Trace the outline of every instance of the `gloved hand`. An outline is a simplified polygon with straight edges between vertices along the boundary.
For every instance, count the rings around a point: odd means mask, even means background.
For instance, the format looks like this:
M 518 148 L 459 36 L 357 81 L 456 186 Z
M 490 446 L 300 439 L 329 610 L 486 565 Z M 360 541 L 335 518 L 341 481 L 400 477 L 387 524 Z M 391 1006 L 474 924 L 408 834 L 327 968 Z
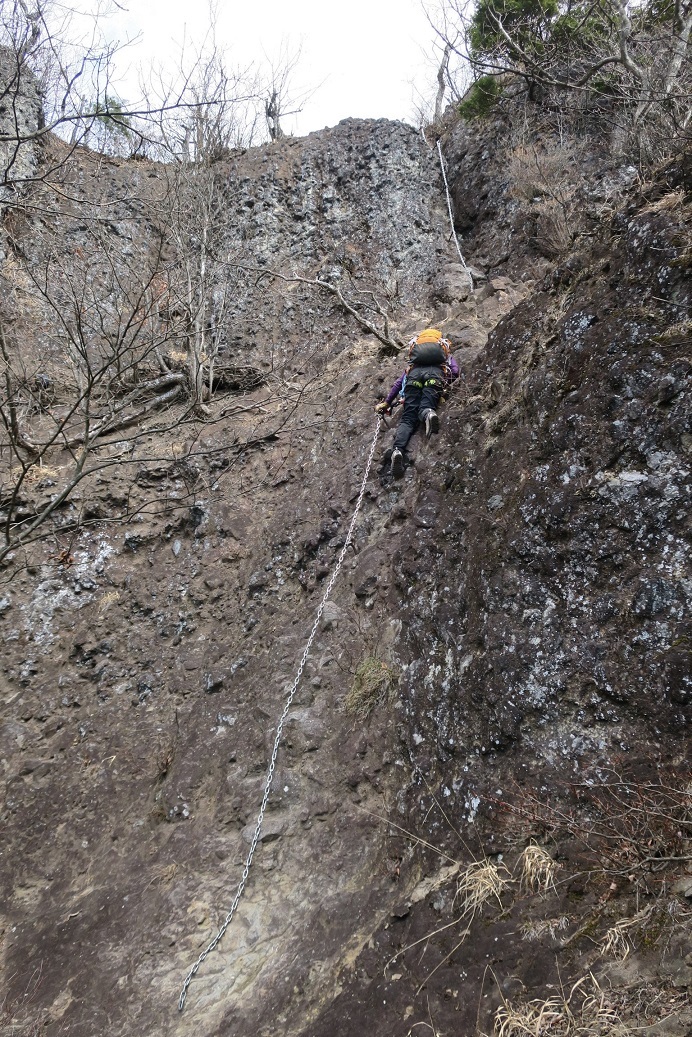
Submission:
M 375 412 L 379 414 L 383 414 L 387 413 L 390 409 L 389 405 L 386 401 L 382 401 L 375 406 Z

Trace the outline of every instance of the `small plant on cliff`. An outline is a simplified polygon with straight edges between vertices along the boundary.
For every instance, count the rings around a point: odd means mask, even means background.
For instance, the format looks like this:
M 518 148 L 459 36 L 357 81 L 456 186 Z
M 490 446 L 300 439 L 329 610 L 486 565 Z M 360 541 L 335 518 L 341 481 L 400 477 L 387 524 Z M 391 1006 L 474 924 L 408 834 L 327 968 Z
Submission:
M 596 906 L 580 919 L 578 926 L 563 942 L 565 946 L 587 937 L 598 944 L 602 956 L 624 960 L 634 949 L 657 946 L 683 928 L 689 920 L 685 906 L 670 892 L 671 882 L 690 861 L 689 842 L 692 803 L 690 787 L 680 782 L 673 771 L 648 765 L 634 767 L 625 773 L 613 773 L 599 783 L 580 783 L 554 788 L 552 796 L 543 798 L 520 787 L 511 802 L 503 802 L 509 829 L 526 836 L 528 823 L 531 832 L 551 839 L 559 850 L 565 844 L 569 866 L 564 882 L 575 878 L 580 889 L 588 885 L 597 897 Z M 532 842 L 518 860 L 522 887 L 545 893 L 556 892 L 552 879 L 557 863 Z M 537 923 L 530 921 L 521 926 L 526 939 L 550 933 L 553 922 L 542 920 Z
M 344 708 L 347 713 L 359 720 L 366 720 L 377 706 L 390 700 L 394 693 L 398 684 L 398 679 L 394 670 L 383 662 L 374 656 L 368 656 L 358 665 L 351 688 L 345 699 Z
M 536 244 L 543 254 L 552 258 L 561 255 L 570 244 L 574 236 L 578 203 L 578 192 L 583 183 L 583 175 L 580 171 L 578 150 L 573 146 L 560 141 L 536 146 L 519 145 L 512 152 L 508 167 L 511 194 L 516 197 L 534 202 L 533 212 L 536 220 Z
M 513 196 L 526 200 L 537 198 L 551 198 L 564 207 L 572 200 L 576 190 L 583 183 L 583 178 L 579 171 L 579 154 L 575 145 L 561 141 L 543 143 L 539 146 L 521 144 L 514 148 L 510 157 L 508 169 L 510 184 L 510 191 Z
M 482 75 L 473 85 L 466 96 L 461 102 L 458 107 L 459 114 L 466 119 L 478 119 L 487 116 L 493 109 L 500 97 L 502 89 L 497 77 L 492 75 Z
M 92 105 L 94 114 L 84 135 L 84 143 L 93 145 L 99 152 L 109 154 L 129 153 L 135 141 L 135 137 L 132 127 L 132 117 L 127 114 L 125 106 L 117 97 L 106 94 Z
M 542 833 L 556 840 L 567 838 L 572 841 L 575 860 L 597 887 L 608 888 L 613 881 L 637 882 L 649 893 L 657 893 L 678 865 L 689 860 L 688 842 L 692 824 L 692 789 L 679 781 L 673 770 L 649 768 L 605 775 L 601 783 L 566 783 L 555 788 L 553 796 L 544 798 L 523 788 L 517 788 L 515 795 L 499 804 L 507 827 L 524 835 Z

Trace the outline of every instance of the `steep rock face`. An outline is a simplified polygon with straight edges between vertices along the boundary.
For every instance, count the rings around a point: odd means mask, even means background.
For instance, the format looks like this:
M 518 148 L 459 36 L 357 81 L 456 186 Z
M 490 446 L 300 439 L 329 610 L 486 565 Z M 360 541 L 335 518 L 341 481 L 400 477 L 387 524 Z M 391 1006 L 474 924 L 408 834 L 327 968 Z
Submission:
M 646 870 L 614 897 L 594 879 L 574 879 L 542 910 L 505 892 L 502 910 L 477 919 L 467 942 L 454 923 L 456 882 L 470 855 L 510 861 L 529 836 L 546 835 L 536 820 L 517 832 L 502 812 L 515 787 L 557 790 L 575 777 L 591 783 L 646 758 L 683 765 L 688 712 L 689 536 L 689 186 L 683 164 L 672 165 L 586 246 L 535 286 L 534 254 L 508 276 L 467 288 L 439 272 L 452 258 L 439 182 L 420 138 L 399 125 L 348 123 L 328 133 L 239 156 L 229 167 L 229 229 L 256 265 L 339 279 L 351 289 L 386 290 L 401 332 L 435 316 L 463 343 L 464 379 L 449 399 L 438 439 L 415 442 L 404 481 L 393 482 L 378 450 L 359 523 L 287 721 L 261 842 L 237 917 L 194 981 L 183 1016 L 175 1009 L 183 977 L 224 920 L 247 854 L 276 723 L 351 518 L 374 428 L 370 406 L 398 367 L 376 361 L 377 345 L 315 289 L 246 275 L 237 293 L 238 342 L 261 350 L 286 342 L 295 397 L 254 389 L 239 400 L 217 399 L 203 424 L 180 412 L 180 425 L 163 433 L 150 421 L 134 447 L 114 436 L 99 449 L 119 464 L 94 475 L 75 503 L 100 522 L 7 567 L 0 605 L 5 643 L 0 751 L 6 787 L 2 821 L 13 859 L 3 864 L 3 951 L 9 1010 L 20 1024 L 43 1023 L 46 1034 L 306 1034 L 403 1033 L 430 1018 L 444 1032 L 487 1031 L 500 994 L 483 980 L 491 964 L 503 995 L 538 995 L 560 976 L 577 977 L 600 962 L 581 925 L 595 938 L 651 892 Z M 398 681 L 364 722 L 344 708 L 359 667 L 376 657 Z M 685 938 L 664 926 L 679 988 L 687 983 Z M 454 171 L 452 193 L 458 199 L 479 171 L 473 163 Z M 656 943 L 638 962 L 641 978 L 659 979 Z M 564 868 L 581 859 L 570 839 L 554 837 Z M 685 1016 L 677 1003 L 672 1033 L 685 1034 Z M 529 920 L 538 943 L 516 937 Z M 511 309 L 481 352 L 488 330 Z
M 270 266 L 281 261 L 303 268 L 309 265 L 316 276 L 372 275 L 382 284 L 401 294 L 409 306 L 419 299 L 423 285 L 428 285 L 446 254 L 445 207 L 440 192 L 440 173 L 434 154 L 429 152 L 419 134 L 404 124 L 384 121 L 345 120 L 333 129 L 298 139 L 284 138 L 270 148 L 254 149 L 228 162 L 229 225 L 237 237 L 237 247 L 252 255 L 256 262 Z
M 253 149 L 219 166 L 225 179 L 228 203 L 225 243 L 231 257 L 249 269 L 231 305 L 234 327 L 228 350 L 253 344 L 264 354 L 279 341 L 294 346 L 322 337 L 324 348 L 332 352 L 344 347 L 342 320 L 334 320 L 334 296 L 291 280 L 274 282 L 264 271 L 324 281 L 342 290 L 349 300 L 368 309 L 371 291 L 394 318 L 408 329 L 418 307 L 431 311 L 431 285 L 440 267 L 455 262 L 437 162 L 419 135 L 405 124 L 380 121 L 346 120 L 333 129 L 299 139 L 284 138 L 268 148 Z M 346 327 L 352 338 L 355 326 Z
M 618 727 L 645 719 L 654 742 L 677 732 L 689 721 L 689 690 L 680 670 L 679 651 L 689 638 L 689 356 L 690 287 L 684 243 L 689 221 L 684 175 L 679 167 L 605 227 L 596 242 L 553 276 L 494 331 L 464 404 L 449 423 L 450 455 L 442 462 L 444 491 L 437 501 L 435 527 L 449 530 L 454 546 L 465 553 L 460 575 L 451 581 L 446 557 L 423 564 L 414 551 L 406 575 L 426 570 L 434 587 L 462 580 L 447 592 L 443 613 L 462 618 L 462 639 L 441 637 L 438 654 L 453 648 L 453 669 L 465 658 L 464 685 L 482 687 L 486 718 L 463 743 L 485 754 L 512 744 L 522 730 L 545 760 L 549 749 L 544 736 L 569 702 L 572 737 L 599 742 L 612 723 L 616 741 L 632 742 Z M 425 616 L 412 620 L 427 632 L 435 610 Z M 412 542 L 439 539 L 419 530 Z M 463 537 L 453 520 L 463 513 Z M 435 740 L 445 745 L 444 729 Z M 457 699 L 458 681 L 449 692 Z
M 475 264 L 491 276 L 509 276 L 517 280 L 540 279 L 568 249 L 576 233 L 595 232 L 604 218 L 612 214 L 624 192 L 638 181 L 637 168 L 616 162 L 599 137 L 587 134 L 584 127 L 566 127 L 548 115 L 542 121 L 537 110 L 533 118 L 512 118 L 508 112 L 498 113 L 491 123 L 454 121 L 445 138 L 445 154 L 449 165 L 456 226 Z
M 572 934 L 580 910 L 598 935 L 606 899 L 617 896 L 605 915 L 612 922 L 633 916 L 642 906 L 631 894 L 636 886 L 652 895 L 658 886 L 627 848 L 631 833 L 609 829 L 622 855 L 609 863 L 614 881 L 598 876 L 598 859 L 580 844 L 579 822 L 567 823 L 574 789 L 613 784 L 623 796 L 617 814 L 662 770 L 683 795 L 689 779 L 690 664 L 690 393 L 689 168 L 678 161 L 604 227 L 589 248 L 574 256 L 498 326 L 458 397 L 452 396 L 440 445 L 421 445 L 393 512 L 382 571 L 383 599 L 397 607 L 402 626 L 397 648 L 402 665 L 400 738 L 413 767 L 413 786 L 399 801 L 398 823 L 429 847 L 430 870 L 440 869 L 424 905 L 410 895 L 373 939 L 374 950 L 315 1032 L 350 1034 L 374 1015 L 381 1030 L 394 1032 L 398 1019 L 431 1019 L 444 1032 L 489 1032 L 491 1010 L 523 989 L 525 999 L 538 998 L 548 984 L 575 978 L 602 961 L 587 941 L 551 939 L 530 951 L 509 936 L 519 928 L 566 926 Z M 446 867 L 466 843 L 477 858 L 501 861 L 516 845 L 517 831 L 524 839 L 548 836 L 568 878 L 537 915 L 529 900 L 504 902 L 505 913 L 473 925 L 466 941 Z M 639 984 L 667 976 L 665 950 L 654 941 L 652 954 L 637 957 Z M 672 938 L 670 963 L 684 989 L 690 978 L 683 961 L 691 947 L 685 927 Z M 666 1004 L 671 1032 L 685 1033 L 690 1017 L 673 998 Z M 687 854 L 682 845 L 664 852 L 660 833 L 647 833 L 654 855 Z M 410 990 L 425 986 L 429 1015 L 416 1012 Z M 606 975 L 615 988 L 637 980 L 611 966 Z M 569 879 L 579 868 L 590 869 L 591 881 Z M 627 997 L 614 993 L 612 1002 L 627 1014 Z M 603 816 L 592 804 L 588 823 Z

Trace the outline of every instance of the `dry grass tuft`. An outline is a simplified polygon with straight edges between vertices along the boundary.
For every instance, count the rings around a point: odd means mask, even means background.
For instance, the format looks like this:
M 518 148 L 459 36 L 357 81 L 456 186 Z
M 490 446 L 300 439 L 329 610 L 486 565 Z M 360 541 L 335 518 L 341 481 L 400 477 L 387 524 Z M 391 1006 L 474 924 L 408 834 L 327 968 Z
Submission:
M 627 958 L 633 947 L 628 935 L 634 929 L 642 927 L 651 916 L 655 905 L 652 904 L 632 917 L 623 919 L 608 929 L 599 942 L 601 955 L 606 955 L 614 957 L 618 960 L 623 961 Z
M 569 918 L 563 915 L 556 918 L 532 921 L 522 923 L 520 930 L 523 939 L 529 941 L 539 940 L 546 936 L 552 939 L 557 937 L 558 932 L 565 930 L 569 924 Z
M 682 188 L 678 190 L 668 193 L 657 200 L 646 205 L 640 210 L 640 215 L 661 212 L 683 207 L 685 203 L 685 192 Z
M 611 1002 L 594 977 L 590 975 L 579 980 L 572 988 L 568 996 L 554 996 L 546 1000 L 537 999 L 522 1005 L 515 1005 L 505 1000 L 496 1013 L 494 1031 L 496 1037 L 569 1037 L 631 1037 L 631 1030 L 622 1020 Z
M 464 872 L 458 882 L 455 897 L 455 903 L 460 900 L 462 916 L 474 916 L 479 909 L 487 902 L 492 899 L 496 899 L 501 907 L 501 895 L 503 891 L 509 884 L 509 874 L 504 868 L 505 874 L 501 873 L 500 869 L 490 861 L 484 860 L 469 865 Z
M 452 949 L 426 976 L 416 991 L 418 995 L 430 978 L 446 963 L 464 942 L 471 931 L 471 923 L 477 911 L 489 900 L 496 899 L 502 907 L 501 897 L 502 891 L 510 884 L 511 877 L 505 868 L 505 875 L 501 874 L 500 869 L 489 861 L 483 860 L 470 865 L 464 870 L 457 884 L 454 901 L 461 900 L 461 914 L 451 922 L 429 933 L 398 951 L 387 964 L 385 970 L 405 952 L 427 941 L 438 933 L 455 927 L 468 919 L 468 923 L 463 929 L 456 932 L 457 941 Z
M 548 258 L 556 258 L 562 255 L 571 245 L 574 235 L 571 218 L 567 215 L 563 204 L 553 199 L 546 199 L 536 206 L 536 244 L 540 252 Z
M 24 477 L 24 483 L 27 487 L 47 478 L 54 479 L 59 478 L 63 470 L 63 466 L 58 467 L 40 463 L 37 463 L 27 471 Z
M 520 870 L 520 887 L 528 891 L 541 894 L 546 894 L 550 891 L 555 891 L 554 875 L 560 866 L 551 857 L 545 849 L 531 842 L 524 850 L 517 863 Z
M 356 671 L 353 683 L 344 703 L 344 710 L 350 715 L 359 720 L 366 720 L 377 706 L 391 699 L 398 685 L 398 678 L 396 672 L 380 660 L 373 656 L 369 656 L 360 663 Z
M 692 319 L 687 318 L 679 322 L 670 325 L 657 335 L 655 341 L 661 344 L 665 344 L 669 342 L 673 342 L 678 339 L 684 339 L 689 338 L 692 333 Z M 686 257 L 692 267 L 692 248 Z
M 187 367 L 189 356 L 187 349 L 168 349 L 166 356 L 166 361 L 171 370 L 176 371 L 183 371 Z
M 624 922 L 620 922 L 608 929 L 599 942 L 601 955 L 607 955 L 613 957 L 617 960 L 624 961 L 629 955 L 632 949 L 632 945 L 627 937 L 626 932 L 629 927 L 628 923 L 630 920 Z

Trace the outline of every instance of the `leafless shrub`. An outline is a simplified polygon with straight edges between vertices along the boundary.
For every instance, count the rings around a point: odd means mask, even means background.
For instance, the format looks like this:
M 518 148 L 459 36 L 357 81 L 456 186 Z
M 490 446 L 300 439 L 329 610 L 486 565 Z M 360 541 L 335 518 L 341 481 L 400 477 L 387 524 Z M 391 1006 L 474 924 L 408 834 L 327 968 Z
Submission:
M 569 838 L 573 842 L 575 864 L 607 888 L 618 878 L 640 883 L 642 889 L 657 891 L 667 879 L 670 873 L 690 859 L 688 844 L 692 825 L 692 789 L 674 770 L 661 767 L 653 774 L 609 772 L 600 782 L 566 783 L 554 786 L 552 795 L 541 796 L 525 787 L 517 787 L 512 797 L 498 802 L 501 818 L 510 830 L 525 837 L 549 836 L 554 839 Z
M 656 1021 L 661 1022 L 667 1019 L 679 1019 L 684 1011 L 689 1009 L 689 998 L 686 991 L 675 991 L 667 987 L 663 988 L 652 983 L 643 983 L 638 985 L 609 990 L 609 999 L 614 1009 L 622 1016 L 627 1018 L 642 1027 Z M 636 1030 L 633 1024 L 632 1029 Z
M 510 193 L 517 197 L 534 203 L 533 211 L 536 219 L 536 244 L 540 252 L 547 257 L 554 258 L 564 253 L 573 240 L 577 225 L 576 198 L 583 179 L 578 169 L 578 160 L 574 147 L 565 143 L 556 142 L 539 147 L 522 144 L 515 147 L 511 155 L 508 168 L 510 183 Z
M 557 142 L 545 144 L 541 146 L 521 144 L 514 148 L 509 159 L 508 174 L 511 186 L 510 193 L 516 197 L 531 200 L 535 198 L 550 197 L 562 204 L 566 204 L 572 199 L 581 180 L 577 167 L 577 158 L 574 147 L 570 144 Z

